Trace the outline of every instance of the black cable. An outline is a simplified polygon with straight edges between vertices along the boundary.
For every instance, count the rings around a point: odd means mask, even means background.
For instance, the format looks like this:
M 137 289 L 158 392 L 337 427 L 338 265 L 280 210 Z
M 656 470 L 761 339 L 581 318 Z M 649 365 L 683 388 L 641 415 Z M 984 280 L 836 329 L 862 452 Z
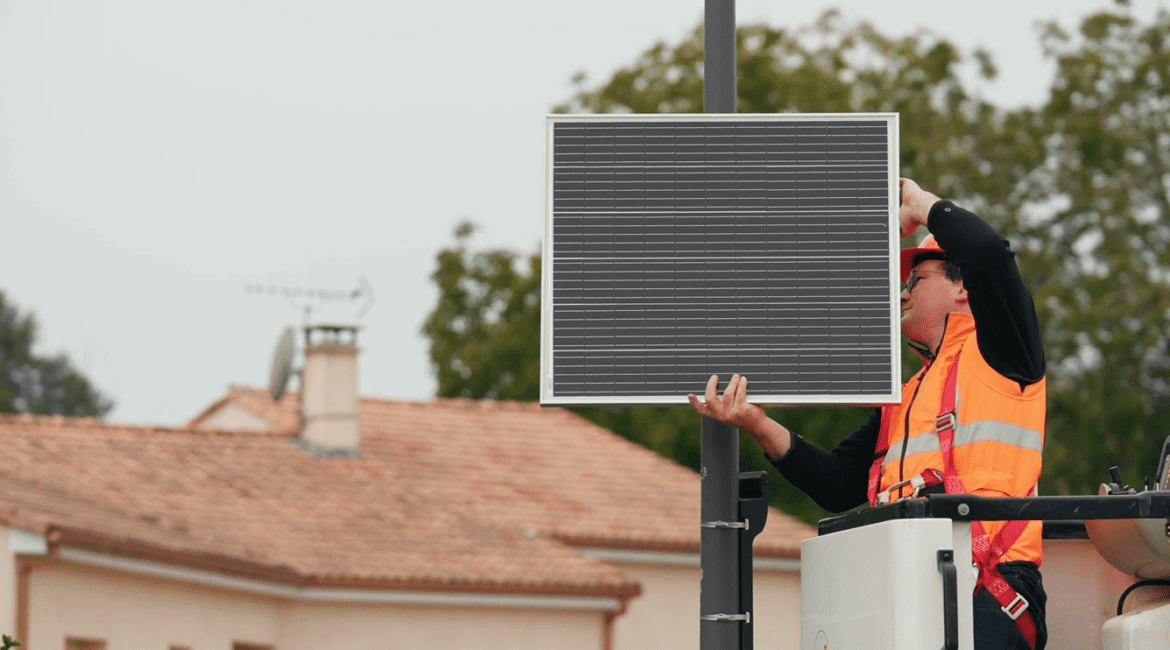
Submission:
M 1117 608 L 1117 616 L 1122 615 L 1124 602 L 1127 596 L 1134 590 L 1140 587 L 1147 586 L 1170 586 L 1170 580 L 1166 579 L 1147 579 L 1136 582 L 1125 590 L 1120 597 Z

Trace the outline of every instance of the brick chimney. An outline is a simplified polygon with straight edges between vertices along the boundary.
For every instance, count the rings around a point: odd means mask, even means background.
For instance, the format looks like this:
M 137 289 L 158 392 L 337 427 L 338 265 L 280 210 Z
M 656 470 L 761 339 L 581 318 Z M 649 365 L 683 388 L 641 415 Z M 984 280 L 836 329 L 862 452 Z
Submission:
M 301 442 L 310 450 L 328 455 L 356 456 L 360 449 L 357 349 L 356 340 L 357 326 L 314 325 L 305 327 L 305 358 L 302 374 L 302 417 Z

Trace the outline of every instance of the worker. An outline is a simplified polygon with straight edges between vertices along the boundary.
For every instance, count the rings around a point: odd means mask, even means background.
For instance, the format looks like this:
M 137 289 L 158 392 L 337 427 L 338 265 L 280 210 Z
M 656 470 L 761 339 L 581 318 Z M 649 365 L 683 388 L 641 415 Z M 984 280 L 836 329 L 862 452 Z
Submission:
M 687 396 L 698 413 L 750 433 L 779 472 L 826 510 L 839 513 L 870 501 L 873 506 L 921 495 L 928 490 L 995 496 L 1032 497 L 1040 473 L 1046 403 L 1045 360 L 1037 312 L 1006 240 L 978 216 L 920 188 L 913 180 L 901 179 L 901 237 L 911 237 L 924 225 L 930 233 L 919 246 L 901 251 L 901 329 L 910 346 L 923 358 L 926 365 L 903 386 L 901 404 L 877 408 L 869 420 L 830 452 L 823 451 L 768 417 L 760 406 L 748 402 L 748 378 L 734 374 L 720 396 L 718 376 L 710 377 L 704 399 Z M 1042 561 L 1041 522 L 973 522 L 973 557 L 979 570 L 974 598 L 974 634 L 976 649 L 1042 650 L 1046 644 L 1045 595 L 1039 570 Z

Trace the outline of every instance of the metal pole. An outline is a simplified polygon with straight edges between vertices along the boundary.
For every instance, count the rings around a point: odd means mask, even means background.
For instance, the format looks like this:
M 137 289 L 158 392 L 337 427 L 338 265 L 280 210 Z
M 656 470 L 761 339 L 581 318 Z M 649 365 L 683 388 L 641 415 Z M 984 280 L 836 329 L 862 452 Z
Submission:
M 739 555 L 741 524 L 738 516 L 739 494 L 739 443 L 738 430 L 703 416 L 701 430 L 701 543 L 700 650 L 737 650 L 740 646 L 743 614 L 740 605 Z M 736 113 L 736 96 L 735 0 L 705 0 L 704 109 L 706 113 Z
M 701 539 L 700 650 L 735 650 L 740 648 L 743 615 L 740 605 L 740 575 L 739 558 L 742 523 L 739 519 L 739 457 L 738 430 L 703 416 L 701 430 Z
M 737 113 L 736 41 L 735 0 L 705 0 L 704 113 Z

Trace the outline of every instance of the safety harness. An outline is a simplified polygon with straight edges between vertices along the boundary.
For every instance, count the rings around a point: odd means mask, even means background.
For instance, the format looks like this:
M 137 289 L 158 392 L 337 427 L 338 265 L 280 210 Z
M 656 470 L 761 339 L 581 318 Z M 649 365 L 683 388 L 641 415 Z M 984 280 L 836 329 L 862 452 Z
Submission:
M 959 362 L 957 356 L 949 370 L 944 387 L 941 406 L 935 425 L 944 466 L 942 472 L 932 468 L 879 492 L 882 465 L 889 446 L 889 429 L 892 423 L 894 409 L 883 409 L 883 418 L 875 453 L 875 459 L 870 471 L 868 491 L 871 506 L 884 505 L 900 497 L 903 488 L 913 488 L 912 497 L 917 497 L 923 490 L 940 485 L 944 486 L 947 494 L 963 494 L 968 493 L 954 466 L 954 435 L 957 423 L 956 399 Z M 1037 629 L 1032 616 L 1023 616 L 1030 603 L 1010 585 L 998 570 L 999 559 L 1014 545 L 1026 528 L 1028 520 L 1007 521 L 995 538 L 991 540 L 981 521 L 972 521 L 972 558 L 979 571 L 975 593 L 985 587 L 1000 604 L 1002 609 L 1017 625 L 1031 647 L 1036 648 Z M 1026 496 L 1034 496 L 1034 487 Z M 891 496 L 897 490 L 898 497 Z

